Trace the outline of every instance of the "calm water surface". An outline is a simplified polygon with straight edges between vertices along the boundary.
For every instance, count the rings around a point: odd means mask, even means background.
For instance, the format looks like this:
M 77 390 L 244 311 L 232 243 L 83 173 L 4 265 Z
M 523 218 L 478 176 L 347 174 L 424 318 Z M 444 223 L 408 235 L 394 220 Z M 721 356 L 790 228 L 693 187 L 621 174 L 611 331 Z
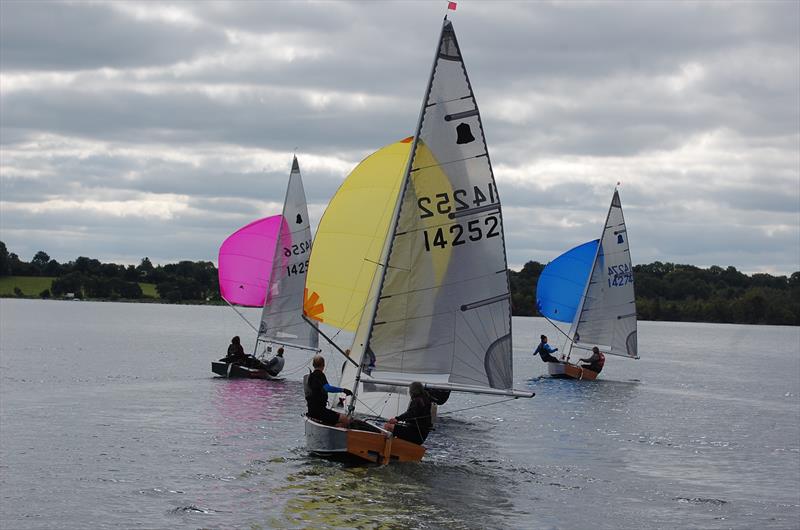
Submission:
M 310 456 L 304 451 L 302 378 L 309 355 L 289 354 L 283 382 L 213 379 L 209 361 L 222 356 L 231 336 L 238 333 L 252 347 L 253 333 L 230 309 L 219 307 L 14 300 L 0 300 L 0 528 L 284 528 L 307 527 L 528 528 L 794 528 L 800 527 L 800 332 L 799 328 L 642 322 L 639 329 L 641 361 L 610 358 L 598 382 L 549 380 L 543 363 L 529 354 L 540 333 L 557 335 L 543 319 L 514 318 L 516 386 L 535 390 L 537 397 L 465 410 L 497 399 L 454 394 L 445 406 L 422 463 L 380 467 L 347 467 Z M 330 363 L 329 378 L 338 373 L 338 359 Z

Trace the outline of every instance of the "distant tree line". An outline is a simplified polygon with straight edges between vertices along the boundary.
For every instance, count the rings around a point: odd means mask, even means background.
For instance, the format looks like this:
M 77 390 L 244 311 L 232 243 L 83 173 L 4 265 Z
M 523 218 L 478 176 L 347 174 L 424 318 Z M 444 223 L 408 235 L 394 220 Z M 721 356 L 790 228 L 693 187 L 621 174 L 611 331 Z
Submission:
M 69 292 L 80 298 L 111 299 L 129 299 L 134 300 L 144 298 L 140 283 L 154 284 L 159 297 L 170 302 L 219 300 L 217 270 L 212 262 L 182 261 L 176 264 L 154 266 L 147 257 L 143 258 L 138 266 L 102 263 L 98 260 L 84 257 L 64 263 L 59 263 L 43 251 L 38 251 L 30 262 L 23 261 L 14 253 L 9 253 L 4 243 L 0 241 L 0 275 L 55 277 L 48 292 L 38 293 L 43 297 L 63 297 Z
M 638 319 L 643 320 L 690 321 L 729 323 L 789 325 L 800 325 L 800 270 L 788 277 L 759 273 L 748 276 L 731 266 L 725 268 L 714 266 L 705 269 L 696 266 L 657 262 L 634 266 L 634 278 Z M 512 306 L 514 315 L 525 316 L 538 316 L 536 301 L 536 284 L 545 265 L 531 260 L 519 272 L 511 271 Z
M 747 275 L 732 267 L 725 268 L 714 266 L 705 269 L 689 265 L 656 262 L 633 267 L 638 316 L 640 320 L 691 321 L 755 324 L 800 325 L 800 270 L 787 277 L 760 273 Z M 211 261 L 184 261 L 174 264 L 154 266 L 146 256 L 138 266 L 107 263 L 85 257 L 61 264 L 42 251 L 37 252 L 30 262 L 24 262 L 16 254 L 7 252 L 6 245 L 0 242 L 0 275 L 56 277 L 47 296 L 63 297 L 68 292 L 79 297 L 109 299 L 139 299 L 144 297 L 139 283 L 154 284 L 160 299 L 171 302 L 220 301 L 217 270 Z M 536 306 L 536 284 L 545 265 L 531 260 L 519 271 L 510 271 L 513 315 L 518 316 L 539 316 Z

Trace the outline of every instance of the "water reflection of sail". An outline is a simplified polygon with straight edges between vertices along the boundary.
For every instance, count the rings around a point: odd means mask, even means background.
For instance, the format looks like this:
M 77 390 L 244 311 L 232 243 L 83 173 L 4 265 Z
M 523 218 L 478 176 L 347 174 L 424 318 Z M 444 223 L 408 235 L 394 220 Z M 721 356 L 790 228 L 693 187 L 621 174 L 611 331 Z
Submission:
M 252 380 L 243 379 L 224 383 L 214 386 L 213 404 L 217 412 L 217 424 L 225 426 L 228 431 L 250 430 L 255 422 L 268 422 L 282 418 L 280 411 L 284 410 L 284 406 L 289 404 L 296 399 L 296 386 L 277 381 L 274 385 Z

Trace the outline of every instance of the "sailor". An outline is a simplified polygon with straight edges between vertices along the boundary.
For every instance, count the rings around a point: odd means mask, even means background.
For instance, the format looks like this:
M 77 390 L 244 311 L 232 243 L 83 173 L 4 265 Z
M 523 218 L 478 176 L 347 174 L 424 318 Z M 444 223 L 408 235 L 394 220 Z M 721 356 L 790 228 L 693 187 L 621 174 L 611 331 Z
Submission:
M 409 393 L 410 401 L 406 412 L 396 417 L 391 418 L 384 426 L 386 430 L 393 432 L 396 437 L 420 445 L 425 441 L 432 427 L 431 410 L 432 406 L 431 401 L 421 382 L 413 382 L 409 387 Z M 403 425 L 398 422 L 405 422 Z
M 314 371 L 304 377 L 304 383 L 305 395 L 307 403 L 307 416 L 326 425 L 330 425 L 340 427 L 347 427 L 349 424 L 349 417 L 327 408 L 328 396 L 328 392 L 337 393 L 344 393 L 348 396 L 352 396 L 352 391 L 330 385 L 324 373 L 325 361 L 321 355 L 316 355 L 313 359 L 312 363 Z
M 604 365 L 605 359 L 604 355 L 597 346 L 592 348 L 593 355 L 589 357 L 584 359 L 579 359 L 580 363 L 581 362 L 589 363 L 581 365 L 581 368 L 585 368 L 590 370 L 599 374 L 602 370 Z
M 548 343 L 548 339 L 546 335 L 541 335 L 540 337 L 541 341 L 533 353 L 534 356 L 539 354 L 543 362 L 560 362 L 557 358 L 552 355 L 554 352 L 558 351 L 558 348 L 552 348 Z
M 231 339 L 231 343 L 228 348 L 226 357 L 219 360 L 222 362 L 243 364 L 247 359 L 241 344 L 239 336 L 235 336 Z
M 284 366 L 285 361 L 283 357 L 284 351 L 284 347 L 279 347 L 276 356 L 272 358 L 266 363 L 265 368 L 269 375 L 273 377 L 277 376 L 282 370 Z

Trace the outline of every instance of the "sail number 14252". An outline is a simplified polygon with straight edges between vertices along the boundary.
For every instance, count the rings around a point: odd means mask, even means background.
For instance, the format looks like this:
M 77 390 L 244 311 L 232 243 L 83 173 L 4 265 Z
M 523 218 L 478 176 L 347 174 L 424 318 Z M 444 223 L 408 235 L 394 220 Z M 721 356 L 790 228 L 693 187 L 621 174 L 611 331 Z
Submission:
M 432 197 L 424 196 L 418 197 L 417 201 L 420 219 L 432 218 L 436 215 L 447 216 L 452 219 L 454 213 L 468 210 L 473 207 L 478 208 L 487 204 L 493 204 L 497 202 L 497 195 L 495 186 L 493 182 L 488 182 L 485 187 L 475 185 L 471 191 L 463 189 L 455 189 L 450 193 L 445 192 L 436 194 Z M 443 249 L 449 246 L 455 247 L 486 238 L 490 238 L 500 236 L 499 216 L 494 214 L 482 218 L 426 229 L 422 231 L 424 247 L 428 253 L 435 247 Z

